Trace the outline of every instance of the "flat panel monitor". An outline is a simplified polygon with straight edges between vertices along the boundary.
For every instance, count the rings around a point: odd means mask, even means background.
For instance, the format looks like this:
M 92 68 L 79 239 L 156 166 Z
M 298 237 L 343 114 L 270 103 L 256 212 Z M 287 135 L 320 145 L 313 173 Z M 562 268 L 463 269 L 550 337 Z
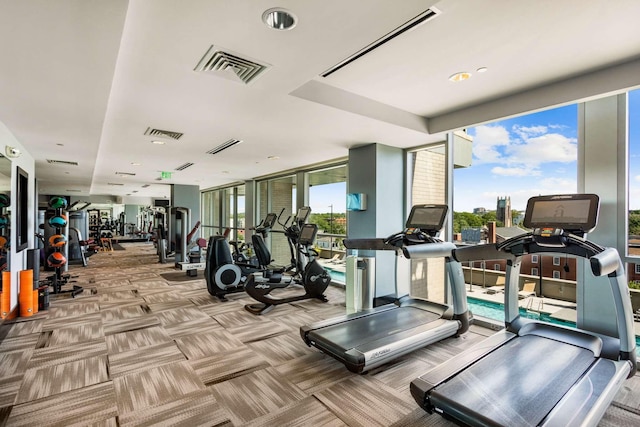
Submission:
M 302 245 L 311 245 L 314 241 L 318 230 L 317 225 L 313 224 L 305 224 L 301 229 L 299 237 L 299 243 Z
M 274 213 L 268 213 L 265 218 L 263 222 L 262 226 L 266 228 L 272 228 L 276 221 L 277 215 Z
M 414 205 L 412 208 L 406 223 L 406 228 L 417 228 L 426 231 L 438 231 L 442 229 L 448 210 L 447 205 L 423 204 L 421 205 Z
M 574 231 L 588 232 L 594 229 L 597 223 L 597 219 L 599 207 L 599 197 L 594 194 L 570 194 L 566 195 L 559 195 L 539 196 L 530 198 L 528 202 L 523 225 L 528 228 L 534 229 L 539 228 L 553 228 Z
M 311 212 L 311 208 L 307 206 L 299 208 L 299 209 L 296 216 L 297 220 L 305 224 Z

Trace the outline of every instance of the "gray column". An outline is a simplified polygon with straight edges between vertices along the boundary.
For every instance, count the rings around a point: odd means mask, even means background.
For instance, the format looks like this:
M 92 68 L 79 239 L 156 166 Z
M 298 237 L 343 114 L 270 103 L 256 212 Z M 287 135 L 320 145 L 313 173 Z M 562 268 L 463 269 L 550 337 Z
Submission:
M 579 105 L 578 114 L 578 192 L 598 194 L 600 201 L 600 207 L 598 224 L 595 230 L 588 235 L 588 239 L 603 246 L 614 247 L 624 256 L 626 249 L 626 202 L 626 150 L 627 128 L 626 94 L 593 100 Z M 616 327 L 616 319 L 613 308 L 613 302 L 607 278 L 593 278 L 588 263 L 580 262 L 578 269 L 578 281 L 583 280 L 585 286 L 578 287 L 577 298 L 579 308 L 577 315 L 579 327 L 598 332 L 615 335 Z
M 188 227 L 189 231 L 199 221 L 201 216 L 200 207 L 200 191 L 198 186 L 185 185 L 171 184 L 171 196 L 172 206 L 177 207 L 182 207 L 190 209 L 190 223 Z
M 367 211 L 351 211 L 347 213 L 348 219 L 348 227 L 347 234 L 349 238 L 370 238 L 374 237 L 383 238 L 403 229 L 405 220 L 404 185 L 404 172 L 405 154 L 402 149 L 387 146 L 380 144 L 371 144 L 350 149 L 348 165 L 349 169 L 348 188 L 348 193 L 365 193 L 367 198 Z M 375 297 L 390 295 L 395 295 L 395 254 L 391 252 L 363 253 L 363 255 L 376 256 L 376 288 Z

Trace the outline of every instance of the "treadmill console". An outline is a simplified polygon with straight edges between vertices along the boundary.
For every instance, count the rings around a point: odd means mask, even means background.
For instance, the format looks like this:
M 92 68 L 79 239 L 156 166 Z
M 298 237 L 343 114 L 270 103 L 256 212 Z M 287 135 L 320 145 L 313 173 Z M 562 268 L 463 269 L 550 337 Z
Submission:
M 442 228 L 448 211 L 447 205 L 422 204 L 413 206 L 406 223 L 406 228 L 401 232 L 393 235 L 386 239 L 386 243 L 398 247 L 405 245 L 412 245 L 426 243 L 432 243 L 438 241 L 435 237 Z
M 565 246 L 565 232 L 582 237 L 596 227 L 599 207 L 599 197 L 594 194 L 572 194 L 570 195 L 558 195 L 531 197 L 527 205 L 523 226 L 531 229 L 537 243 L 546 246 Z
M 414 205 L 412 208 L 406 223 L 406 228 L 409 230 L 416 230 L 429 234 L 430 236 L 434 236 L 442 229 L 447 213 L 448 209 L 447 205 L 422 204 L 424 205 Z

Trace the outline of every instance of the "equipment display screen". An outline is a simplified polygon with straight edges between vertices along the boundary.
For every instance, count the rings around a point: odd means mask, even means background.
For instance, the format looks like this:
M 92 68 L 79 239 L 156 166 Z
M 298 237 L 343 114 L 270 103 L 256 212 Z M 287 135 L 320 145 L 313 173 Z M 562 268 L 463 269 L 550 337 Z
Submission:
M 594 194 L 575 194 L 571 195 L 539 196 L 531 198 L 528 203 L 524 221 L 524 226 L 528 228 L 547 228 L 551 227 L 559 229 L 589 231 L 596 227 L 599 202 L 598 196 Z
M 264 222 L 263 223 L 263 227 L 268 228 L 272 228 L 275 223 L 277 217 L 275 213 L 269 213 L 265 218 Z
M 418 228 L 422 230 L 429 230 L 436 231 L 441 230 L 448 210 L 447 205 L 414 205 L 406 223 L 406 228 Z
M 299 238 L 299 242 L 304 245 L 308 245 L 312 244 L 315 239 L 317 231 L 317 226 L 314 224 L 306 224 L 301 228 Z
M 310 207 L 301 207 L 298 211 L 296 216 L 297 220 L 301 221 L 306 222 L 307 219 L 311 212 L 311 211 Z

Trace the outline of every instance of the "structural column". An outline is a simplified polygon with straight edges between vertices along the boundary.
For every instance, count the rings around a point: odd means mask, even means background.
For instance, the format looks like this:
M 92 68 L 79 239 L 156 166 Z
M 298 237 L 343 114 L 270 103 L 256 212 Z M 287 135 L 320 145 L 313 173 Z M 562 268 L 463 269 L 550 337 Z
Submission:
M 383 238 L 400 231 L 404 228 L 405 213 L 404 190 L 404 172 L 405 154 L 402 149 L 387 146 L 380 144 L 371 144 L 350 149 L 348 164 L 349 171 L 348 184 L 348 193 L 364 193 L 367 198 L 367 209 L 363 211 L 347 211 L 348 221 L 348 227 L 347 234 L 349 238 Z M 375 271 L 376 286 L 375 297 L 395 295 L 395 253 L 391 251 L 379 252 L 359 252 L 359 255 L 376 256 Z
M 626 94 L 621 94 L 579 104 L 578 115 L 578 191 L 582 193 L 596 193 L 600 199 L 600 207 L 598 224 L 595 230 L 588 235 L 588 239 L 603 246 L 613 247 L 617 249 L 623 258 L 626 253 L 626 221 L 627 211 L 626 204 L 627 194 L 626 171 L 627 136 L 627 107 Z M 577 316 L 579 327 L 615 336 L 616 322 L 612 299 L 607 278 L 593 278 L 588 263 L 582 261 L 579 266 L 577 281 L 584 280 L 584 286 L 577 288 L 577 297 L 579 309 Z

